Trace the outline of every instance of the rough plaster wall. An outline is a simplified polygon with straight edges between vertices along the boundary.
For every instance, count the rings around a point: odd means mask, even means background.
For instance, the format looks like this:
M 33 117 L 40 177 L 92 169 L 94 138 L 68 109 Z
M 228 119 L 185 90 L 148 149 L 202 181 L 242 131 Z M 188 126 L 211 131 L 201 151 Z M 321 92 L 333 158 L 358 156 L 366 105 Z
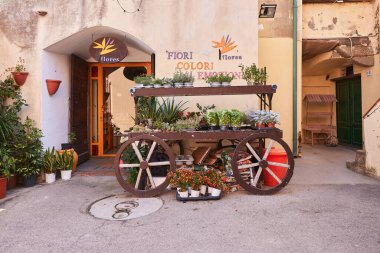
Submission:
M 380 102 L 378 102 L 373 109 L 369 112 L 368 117 L 364 118 L 364 135 L 371 138 L 366 138 L 365 148 L 366 154 L 366 168 L 368 172 L 380 178 L 380 126 Z
M 268 1 L 264 0 L 258 0 L 258 6 L 259 10 L 262 3 L 268 4 L 277 4 L 276 12 L 274 18 L 259 18 L 259 25 L 262 25 L 262 29 L 259 30 L 259 37 L 261 38 L 266 37 L 264 38 L 283 37 L 293 37 L 293 1 L 286 1 L 272 0 Z

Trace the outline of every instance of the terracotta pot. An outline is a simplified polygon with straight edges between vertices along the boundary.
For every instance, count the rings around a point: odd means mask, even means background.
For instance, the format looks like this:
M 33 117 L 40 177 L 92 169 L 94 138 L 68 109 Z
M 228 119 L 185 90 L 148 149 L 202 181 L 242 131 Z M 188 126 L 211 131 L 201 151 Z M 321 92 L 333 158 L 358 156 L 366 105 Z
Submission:
M 0 177 L 0 199 L 4 198 L 6 197 L 7 183 L 7 178 L 3 177 Z
M 46 79 L 46 82 L 49 95 L 52 95 L 56 93 L 58 89 L 61 82 L 61 80 L 58 80 Z
M 22 86 L 24 84 L 29 73 L 27 72 L 11 72 L 13 76 L 13 78 L 15 81 L 17 85 Z
M 267 126 L 271 128 L 274 128 L 275 126 L 275 124 L 273 123 L 268 123 Z
M 7 189 L 12 189 L 16 187 L 17 185 L 17 178 L 15 174 L 12 174 L 9 178 L 7 184 Z
M 265 124 L 261 123 L 256 123 L 256 126 L 259 128 L 265 128 Z

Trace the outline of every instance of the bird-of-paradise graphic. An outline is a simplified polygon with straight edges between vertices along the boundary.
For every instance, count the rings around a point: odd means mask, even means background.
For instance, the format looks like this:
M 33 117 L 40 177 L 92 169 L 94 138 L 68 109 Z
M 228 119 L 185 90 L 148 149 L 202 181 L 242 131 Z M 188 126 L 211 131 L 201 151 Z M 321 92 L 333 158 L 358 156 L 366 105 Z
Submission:
M 216 41 L 211 41 L 214 43 L 213 47 L 215 48 L 219 48 L 219 59 L 221 59 L 221 55 L 232 50 L 238 46 L 233 44 L 236 42 L 232 41 L 231 42 L 232 38 L 228 35 L 227 35 L 226 39 L 225 36 L 222 37 L 220 42 Z
M 114 49 L 115 43 L 114 45 L 114 40 L 113 40 L 110 38 L 109 37 L 106 42 L 106 37 L 105 39 L 104 37 L 103 39 L 101 44 L 95 41 L 93 42 L 94 44 L 93 48 L 97 49 L 101 49 L 101 53 L 100 51 L 99 55 L 105 55 L 114 51 L 118 48 L 115 47 Z

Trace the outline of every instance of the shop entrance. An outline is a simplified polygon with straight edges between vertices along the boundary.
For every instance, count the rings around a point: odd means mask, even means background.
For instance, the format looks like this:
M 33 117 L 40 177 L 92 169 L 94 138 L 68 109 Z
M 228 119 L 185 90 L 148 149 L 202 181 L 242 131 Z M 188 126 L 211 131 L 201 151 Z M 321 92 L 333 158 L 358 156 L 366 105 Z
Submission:
M 358 147 L 362 147 L 362 119 L 361 96 L 361 77 L 356 77 L 351 79 L 337 80 L 336 83 L 336 97 L 338 101 L 337 106 L 337 132 L 339 143 Z
M 135 116 L 134 100 L 130 95 L 130 90 L 134 85 L 133 78 L 138 75 L 151 73 L 151 62 L 145 62 L 143 63 L 126 63 L 104 64 L 98 63 L 90 64 L 89 90 L 90 98 L 90 150 L 91 156 L 113 156 L 119 148 L 122 138 L 124 132 L 134 125 L 133 117 Z

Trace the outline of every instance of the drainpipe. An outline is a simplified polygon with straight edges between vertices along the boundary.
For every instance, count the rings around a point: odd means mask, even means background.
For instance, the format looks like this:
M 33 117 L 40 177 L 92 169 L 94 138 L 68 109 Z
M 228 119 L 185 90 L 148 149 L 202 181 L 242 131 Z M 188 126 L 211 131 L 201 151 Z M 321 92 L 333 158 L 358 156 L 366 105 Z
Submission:
M 293 156 L 297 157 L 297 0 L 293 0 Z

